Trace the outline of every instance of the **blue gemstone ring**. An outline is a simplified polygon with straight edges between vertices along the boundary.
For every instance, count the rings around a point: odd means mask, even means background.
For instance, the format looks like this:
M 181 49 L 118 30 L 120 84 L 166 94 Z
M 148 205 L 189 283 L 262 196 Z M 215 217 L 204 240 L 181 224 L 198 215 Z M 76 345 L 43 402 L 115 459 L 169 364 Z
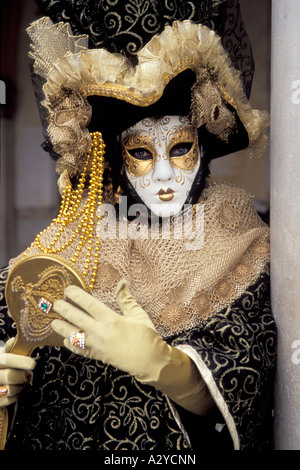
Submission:
M 51 309 L 53 304 L 49 301 L 43 297 L 39 300 L 38 305 L 38 306 L 45 314 L 49 313 Z

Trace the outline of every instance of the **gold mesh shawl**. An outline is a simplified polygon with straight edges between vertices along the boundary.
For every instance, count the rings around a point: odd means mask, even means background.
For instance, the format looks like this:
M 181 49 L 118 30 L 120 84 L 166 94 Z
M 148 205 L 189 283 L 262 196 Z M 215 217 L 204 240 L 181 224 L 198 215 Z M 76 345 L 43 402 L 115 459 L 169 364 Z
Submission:
M 196 326 L 237 299 L 265 268 L 269 258 L 269 229 L 261 220 L 254 209 L 251 196 L 247 191 L 214 181 L 210 181 L 200 198 L 198 207 L 203 208 L 203 242 L 195 249 L 190 249 L 193 228 L 189 228 L 182 237 L 182 225 L 177 223 L 179 215 L 175 217 L 171 225 L 170 238 L 164 237 L 162 233 L 153 237 L 148 226 L 143 227 L 138 238 L 124 235 L 128 229 L 128 221 L 122 220 L 116 222 L 112 215 L 102 220 L 101 237 L 101 255 L 93 295 L 120 313 L 115 297 L 115 286 L 123 276 L 130 282 L 132 294 L 149 315 L 160 334 L 165 338 Z M 56 226 L 51 226 L 43 235 L 43 241 L 51 240 L 56 230 Z M 68 259 L 72 256 L 75 246 L 65 249 L 64 257 Z M 39 248 L 32 247 L 27 254 L 39 254 Z M 76 230 L 75 226 L 67 229 L 64 237 L 69 237 L 69 231 Z M 194 211 L 191 205 L 186 211 Z M 79 258 L 77 269 L 81 268 Z

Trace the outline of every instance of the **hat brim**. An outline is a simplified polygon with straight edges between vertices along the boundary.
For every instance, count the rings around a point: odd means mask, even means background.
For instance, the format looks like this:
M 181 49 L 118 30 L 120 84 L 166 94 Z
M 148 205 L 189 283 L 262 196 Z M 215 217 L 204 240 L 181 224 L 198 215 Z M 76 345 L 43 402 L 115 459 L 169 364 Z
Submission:
M 196 75 L 193 70 L 187 69 L 179 74 L 170 81 L 166 87 L 162 97 L 155 103 L 145 107 L 137 106 L 122 100 L 115 98 L 94 95 L 87 98 L 92 107 L 92 117 L 89 126 L 89 132 L 100 131 L 109 148 L 113 145 L 113 141 L 125 130 L 142 120 L 148 117 L 155 117 L 168 115 L 189 116 L 191 105 L 191 91 L 192 87 L 196 81 Z M 228 103 L 225 104 L 235 117 L 236 125 L 235 131 L 231 133 L 225 143 L 220 137 L 209 132 L 203 124 L 198 130 L 199 142 L 205 146 L 206 154 L 211 160 L 247 148 L 249 144 L 249 139 L 247 131 L 233 107 Z

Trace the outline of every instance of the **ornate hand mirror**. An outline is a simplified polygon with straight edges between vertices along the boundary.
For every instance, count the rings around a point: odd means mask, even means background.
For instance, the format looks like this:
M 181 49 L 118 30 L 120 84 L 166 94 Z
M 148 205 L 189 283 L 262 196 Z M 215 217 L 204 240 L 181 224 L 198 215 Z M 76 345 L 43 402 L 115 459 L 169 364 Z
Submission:
M 64 299 L 64 290 L 69 285 L 76 285 L 90 292 L 89 286 L 71 263 L 57 256 L 44 254 L 29 256 L 23 259 L 14 266 L 9 275 L 6 283 L 5 294 L 9 311 L 17 326 L 17 336 L 10 353 L 30 356 L 34 349 L 40 346 L 63 346 L 63 340 L 51 327 L 52 320 L 60 317 L 52 309 L 55 300 Z M 6 407 L 0 407 L 0 449 L 5 447 L 8 417 Z
M 62 346 L 62 338 L 52 330 L 51 325 L 52 321 L 60 316 L 52 310 L 55 300 L 64 298 L 64 291 L 67 286 L 73 284 L 89 291 L 88 284 L 69 262 L 57 256 L 44 254 L 46 255 L 34 255 L 25 258 L 15 265 L 8 277 L 5 292 L 6 299 L 9 311 L 17 326 L 17 336 L 11 351 L 16 354 L 30 355 L 37 346 Z

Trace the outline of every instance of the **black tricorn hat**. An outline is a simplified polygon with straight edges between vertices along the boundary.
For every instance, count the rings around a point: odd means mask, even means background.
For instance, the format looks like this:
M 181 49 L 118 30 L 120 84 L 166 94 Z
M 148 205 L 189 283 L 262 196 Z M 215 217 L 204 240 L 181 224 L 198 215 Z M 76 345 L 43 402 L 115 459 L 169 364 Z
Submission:
M 199 2 L 202 8 L 194 8 L 198 13 L 197 22 L 185 18 L 188 10 L 181 1 L 177 2 L 177 15 L 181 16 L 180 21 L 171 21 L 161 4 L 159 8 L 155 2 L 139 2 L 143 6 L 135 26 L 145 24 L 140 20 L 155 3 L 160 21 L 155 34 L 150 34 L 147 28 L 144 37 L 133 27 L 123 31 L 120 26 L 129 21 L 128 15 L 120 22 L 118 30 L 111 34 L 108 19 L 113 17 L 112 8 L 104 14 L 106 21 L 99 13 L 106 3 L 89 1 L 81 2 L 59 2 L 60 10 L 54 11 L 54 4 L 46 0 L 39 0 L 39 5 L 57 21 L 63 17 L 64 21 L 55 23 L 47 16 L 35 22 L 27 29 L 32 41 L 31 58 L 33 62 L 34 77 L 40 77 L 43 83 L 41 99 L 47 124 L 47 132 L 55 152 L 64 158 L 63 152 L 57 152 L 52 136 L 63 127 L 68 128 L 68 119 L 73 119 L 72 130 L 78 127 L 78 135 L 74 142 L 74 148 L 69 148 L 67 152 L 73 152 L 79 159 L 87 152 L 89 143 L 85 131 L 101 131 L 109 151 L 113 139 L 124 130 L 147 116 L 164 115 L 189 115 L 192 122 L 198 129 L 201 141 L 209 150 L 209 158 L 216 158 L 250 146 L 255 148 L 256 153 L 263 153 L 266 141 L 264 132 L 268 122 L 267 114 L 251 108 L 247 96 L 250 91 L 253 67 L 250 45 L 246 50 L 248 69 L 242 73 L 233 64 L 230 56 L 223 46 L 226 30 L 227 2 L 213 2 L 215 9 L 211 9 L 212 1 Z M 104 28 L 97 30 L 98 43 L 91 31 L 96 16 Z M 133 36 L 142 38 L 142 48 L 134 48 L 128 39 Z M 209 23 L 225 34 L 222 39 L 213 29 L 201 24 L 201 9 L 203 22 Z M 238 61 L 240 50 L 232 47 L 231 54 L 243 69 L 243 60 Z M 136 2 L 118 2 L 118 7 L 126 10 Z M 248 45 L 247 38 L 240 19 L 240 34 Z M 84 130 L 81 122 L 83 113 L 88 121 Z M 76 15 L 75 10 L 81 3 L 82 15 Z M 64 113 L 64 120 L 57 119 L 57 108 L 60 114 Z M 238 12 L 238 1 L 231 2 Z M 90 23 L 82 20 L 89 17 Z
M 156 117 L 167 115 L 171 115 L 186 116 L 190 114 L 192 103 L 192 89 L 196 82 L 196 75 L 191 69 L 187 69 L 179 74 L 168 83 L 165 88 L 162 97 L 156 102 L 146 107 L 137 106 L 118 99 L 104 96 L 91 96 L 87 98 L 92 107 L 92 117 L 88 126 L 90 133 L 101 129 L 104 140 L 109 148 L 112 148 L 116 139 L 122 132 L 141 120 L 151 116 Z M 234 129 L 229 134 L 225 141 L 221 139 L 216 135 L 209 132 L 204 123 L 198 130 L 199 141 L 205 148 L 207 157 L 211 160 L 240 150 L 249 146 L 249 137 L 245 128 L 233 107 L 229 103 L 223 102 L 233 116 L 235 124 Z
M 249 99 L 254 70 L 254 64 L 250 41 L 242 18 L 239 0 L 174 0 L 170 1 L 166 0 L 153 1 L 145 0 L 120 0 L 112 2 L 104 0 L 61 0 L 57 2 L 50 0 L 35 0 L 43 15 L 47 16 L 55 23 L 66 22 L 70 25 L 73 35 L 77 36 L 85 34 L 88 38 L 88 49 L 98 49 L 103 48 L 110 52 L 120 53 L 130 58 L 135 62 L 137 53 L 156 35 L 160 34 L 166 27 L 176 21 L 189 20 L 196 24 L 201 24 L 215 31 L 220 37 L 224 48 L 228 53 L 233 66 L 239 70 L 246 94 Z

